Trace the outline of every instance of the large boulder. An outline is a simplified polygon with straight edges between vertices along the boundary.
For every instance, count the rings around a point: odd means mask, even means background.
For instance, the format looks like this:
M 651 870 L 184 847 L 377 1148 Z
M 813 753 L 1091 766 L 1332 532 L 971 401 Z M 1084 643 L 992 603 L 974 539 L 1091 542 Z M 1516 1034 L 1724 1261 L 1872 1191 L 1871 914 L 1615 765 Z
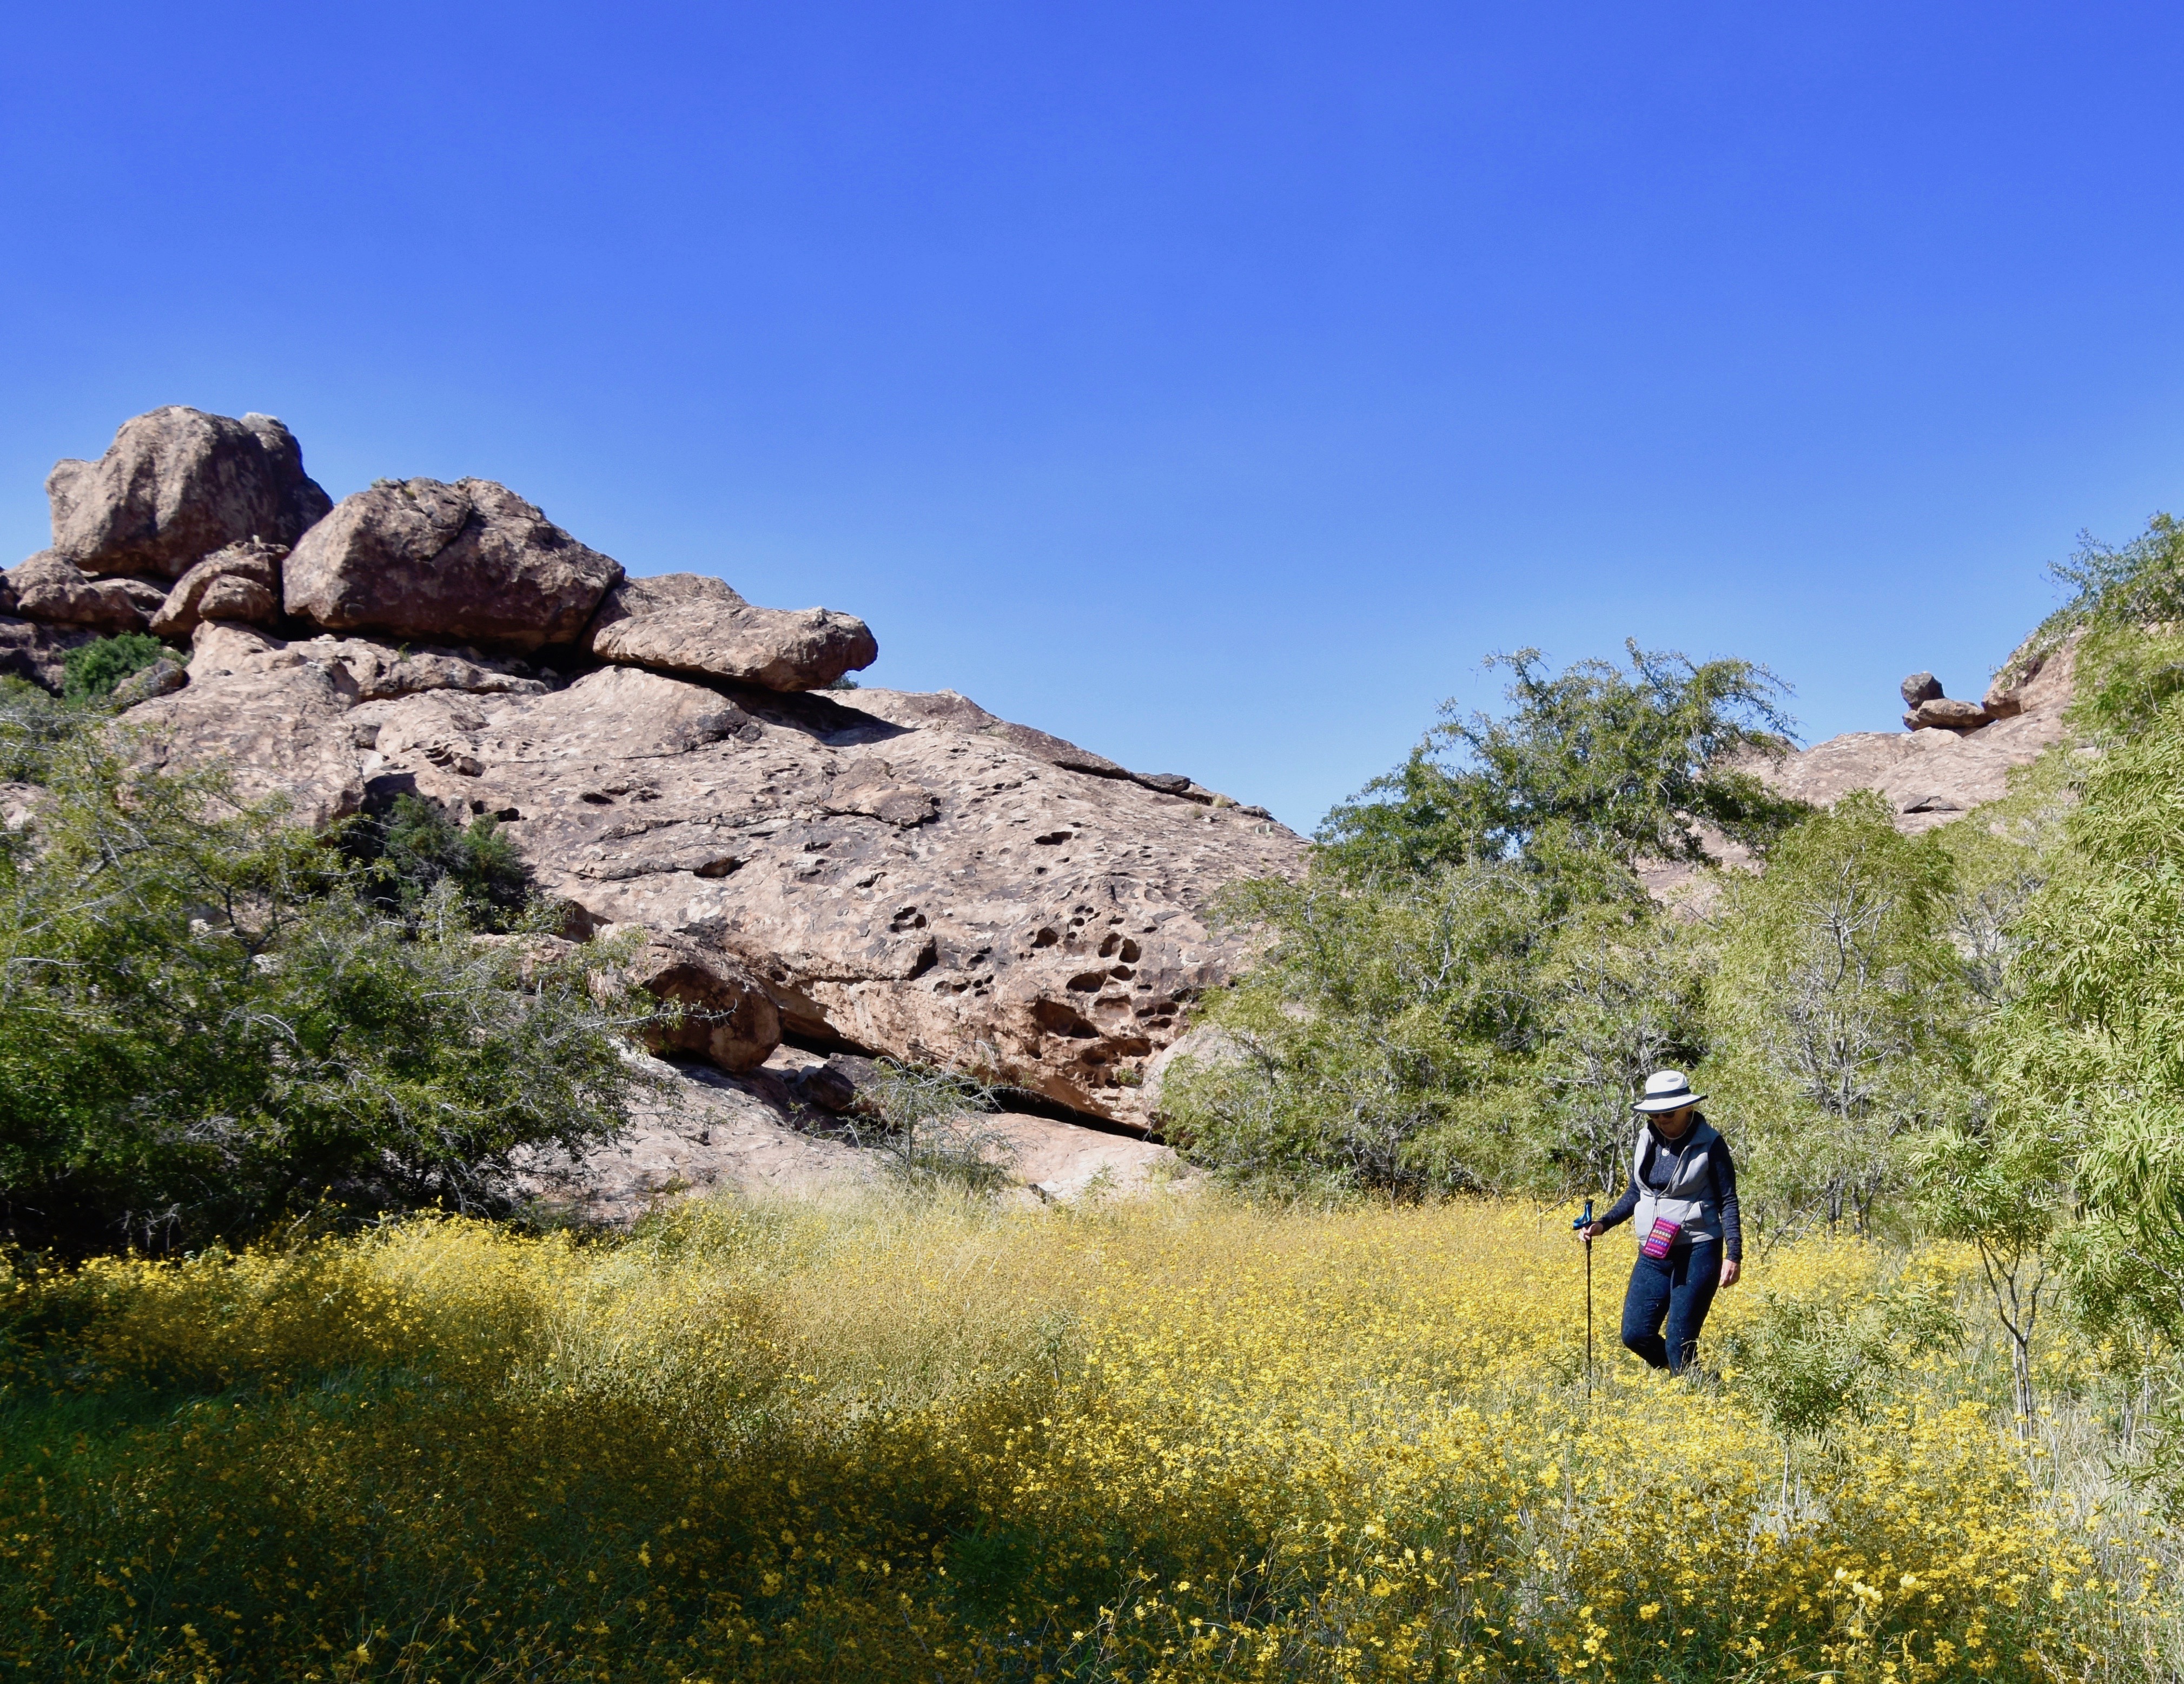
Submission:
M 599 659 L 660 671 L 703 676 L 784 691 L 819 689 L 877 660 L 878 644 L 864 621 L 824 608 L 785 611 L 753 606 L 722 580 L 704 575 L 674 574 L 622 582 L 607 594 L 588 633 L 588 648 Z
M 360 631 L 405 638 L 472 642 L 527 651 L 578 639 L 604 593 L 622 577 L 620 566 L 547 521 L 538 509 L 497 482 L 471 478 L 448 484 L 429 479 L 384 480 L 344 500 L 298 543 L 283 566 L 283 601 L 287 613 L 332 631 Z
M 1992 717 L 1981 705 L 1941 696 L 1920 701 L 1905 717 L 1906 728 L 1915 730 L 1936 728 L 1963 732 L 1975 730 L 1993 722 Z
M 158 611 L 167 594 L 162 588 L 136 578 L 93 578 L 53 551 L 43 551 L 8 570 L 5 577 L 16 614 L 24 619 L 109 633 L 144 631 L 149 615 Z
M 325 491 L 304 473 L 300 446 L 279 420 L 254 413 L 238 419 L 170 405 L 131 419 L 97 463 L 67 459 L 55 465 L 45 482 L 52 509 L 54 554 L 92 574 L 128 574 L 172 580 L 214 551 L 251 538 L 289 545 L 332 506 Z
M 210 620 L 268 626 L 278 617 L 281 585 L 280 565 L 286 549 L 254 538 L 217 551 L 195 565 L 177 582 L 150 622 L 150 631 L 164 638 L 178 638 L 190 635 L 199 623 Z

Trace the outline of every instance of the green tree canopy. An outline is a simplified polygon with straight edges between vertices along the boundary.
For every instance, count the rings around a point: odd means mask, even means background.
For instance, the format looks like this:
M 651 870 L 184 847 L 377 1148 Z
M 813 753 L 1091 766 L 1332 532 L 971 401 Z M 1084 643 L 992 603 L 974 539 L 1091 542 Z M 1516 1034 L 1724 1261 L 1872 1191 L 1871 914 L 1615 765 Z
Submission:
M 1645 651 L 1628 643 L 1629 669 L 1591 659 L 1552 674 L 1534 649 L 1494 659 L 1512 673 L 1507 716 L 1460 715 L 1452 703 L 1402 766 L 1368 784 L 1359 798 L 1334 809 L 1318 834 L 1326 862 L 1353 875 L 1507 860 L 1569 884 L 1565 899 L 1635 889 L 1628 870 L 1641 857 L 1698 862 L 1706 859 L 1703 826 L 1752 847 L 1764 848 L 1806 809 L 1768 790 L 1755 763 L 1787 750 L 1790 722 L 1780 705 L 1785 687 L 1763 666 L 1735 659 L 1695 664 L 1679 653 Z

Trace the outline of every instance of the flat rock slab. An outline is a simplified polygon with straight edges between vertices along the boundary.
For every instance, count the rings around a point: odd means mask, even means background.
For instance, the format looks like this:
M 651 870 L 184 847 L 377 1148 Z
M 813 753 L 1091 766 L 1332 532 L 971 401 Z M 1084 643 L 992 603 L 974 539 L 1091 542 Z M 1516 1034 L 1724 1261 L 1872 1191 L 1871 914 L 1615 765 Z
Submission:
M 1132 1196 L 1175 1185 L 1190 1176 L 1174 1151 L 1166 1146 L 1112 1135 L 1044 1117 L 1005 1112 L 981 1120 L 989 1133 L 1006 1147 L 1005 1165 L 1011 1179 L 1047 1200 L 1065 1202 L 1102 1196 Z
M 674 673 L 696 675 L 785 691 L 821 689 L 878 659 L 878 642 L 862 620 L 825 608 L 788 611 L 755 607 L 719 578 L 679 573 L 626 582 L 608 591 L 586 636 L 590 651 L 603 660 Z
M 519 1160 L 519 1190 L 584 1219 L 626 1228 L 655 1209 L 684 1196 L 722 1192 L 753 1196 L 806 1198 L 848 1192 L 876 1185 L 883 1170 L 874 1155 L 841 1143 L 813 1137 L 793 1127 L 788 1106 L 763 1083 L 676 1071 L 665 1090 L 648 1096 L 633 1109 L 632 1125 L 624 1135 L 574 1159 L 554 1151 L 526 1152 Z

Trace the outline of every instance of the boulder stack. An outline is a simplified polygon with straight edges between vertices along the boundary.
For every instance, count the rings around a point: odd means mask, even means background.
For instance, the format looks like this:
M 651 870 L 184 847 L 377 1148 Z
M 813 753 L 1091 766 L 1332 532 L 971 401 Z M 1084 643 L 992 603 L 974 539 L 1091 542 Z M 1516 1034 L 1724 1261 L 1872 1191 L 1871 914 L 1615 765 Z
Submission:
M 1946 698 L 1941 683 L 1931 673 L 1921 672 L 1908 676 L 1899 689 L 1908 710 L 1903 719 L 1907 730 L 1942 729 L 1964 733 L 1991 723 L 1997 716 L 1981 705 Z

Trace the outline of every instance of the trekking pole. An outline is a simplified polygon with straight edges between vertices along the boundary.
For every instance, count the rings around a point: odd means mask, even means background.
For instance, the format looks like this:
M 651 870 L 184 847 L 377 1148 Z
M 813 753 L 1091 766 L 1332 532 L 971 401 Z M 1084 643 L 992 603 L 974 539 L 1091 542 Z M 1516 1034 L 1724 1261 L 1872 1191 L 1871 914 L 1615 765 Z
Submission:
M 1585 1265 L 1586 1339 L 1585 1350 L 1585 1395 L 1589 1404 L 1592 1391 L 1594 1354 L 1592 1257 L 1591 1235 L 1586 1235 L 1584 1242 Z M 1593 1201 L 1588 1197 L 1582 1214 L 1573 1222 L 1573 1229 L 1582 1232 L 1590 1228 L 1593 1220 Z

